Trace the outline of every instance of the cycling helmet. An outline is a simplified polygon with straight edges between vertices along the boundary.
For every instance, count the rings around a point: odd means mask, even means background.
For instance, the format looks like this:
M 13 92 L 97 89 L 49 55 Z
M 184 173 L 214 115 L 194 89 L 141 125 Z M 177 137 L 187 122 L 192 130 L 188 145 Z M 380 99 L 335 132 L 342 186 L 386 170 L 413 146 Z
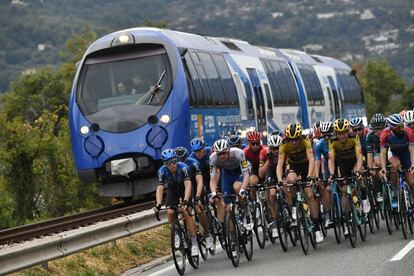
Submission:
M 176 155 L 180 161 L 185 161 L 187 159 L 188 155 L 188 150 L 184 147 L 178 147 L 174 149 L 174 150 L 176 154 Z
M 267 138 L 267 146 L 272 147 L 278 147 L 282 144 L 282 140 L 283 140 L 281 136 L 277 135 L 269 135 Z
M 161 152 L 161 158 L 163 162 L 165 162 L 169 160 L 177 157 L 176 152 L 172 149 L 166 149 Z
M 363 125 L 363 121 L 361 117 L 354 117 L 352 118 L 351 118 L 349 122 L 351 127 L 353 127 L 353 128 L 358 126 L 362 126 Z
M 238 135 L 231 135 L 228 139 L 228 141 L 229 145 L 233 147 L 237 147 L 241 145 L 242 141 L 241 137 Z
M 202 138 L 193 138 L 195 139 L 191 140 L 190 145 L 192 151 L 196 151 L 201 150 L 205 146 L 204 142 Z
M 320 132 L 321 130 L 322 135 L 326 135 L 334 133 L 333 132 L 333 123 L 331 121 L 327 121 L 322 123 L 321 122 L 320 128 Z
M 388 126 L 393 128 L 395 127 L 402 126 L 403 124 L 403 118 L 398 114 L 391 114 L 391 115 L 387 117 L 386 121 L 387 121 Z
M 280 130 L 276 130 L 272 132 L 268 135 L 277 135 L 282 136 L 283 134 L 284 133 Z
M 404 122 L 407 123 L 413 123 L 414 121 L 414 110 L 409 110 L 405 112 L 404 117 Z
M 286 137 L 292 139 L 300 137 L 302 134 L 302 128 L 300 124 L 298 123 L 293 123 L 295 124 L 291 124 L 285 129 L 285 133 Z
M 253 142 L 260 141 L 261 137 L 261 134 L 257 131 L 251 131 L 247 133 L 247 139 L 249 142 Z
M 320 128 L 322 122 L 320 121 L 318 121 L 313 124 L 313 129 L 315 129 L 315 130 L 319 128 Z
M 226 139 L 219 139 L 214 143 L 213 148 L 215 153 L 220 153 L 229 151 L 229 147 L 228 143 Z
M 337 131 L 344 131 L 349 130 L 350 125 L 348 120 L 340 118 L 338 119 L 336 119 L 334 123 L 334 130 Z
M 386 120 L 383 114 L 379 113 L 377 113 L 373 115 L 370 121 L 372 128 L 385 128 L 386 124 Z

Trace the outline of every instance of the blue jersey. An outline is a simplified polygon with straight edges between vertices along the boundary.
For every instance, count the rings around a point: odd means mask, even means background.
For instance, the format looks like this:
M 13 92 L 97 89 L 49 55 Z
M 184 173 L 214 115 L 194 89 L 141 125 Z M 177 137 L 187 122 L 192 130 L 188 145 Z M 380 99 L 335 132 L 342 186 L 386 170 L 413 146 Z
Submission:
M 189 168 L 190 176 L 190 177 L 194 177 L 196 175 L 201 175 L 201 172 L 199 163 L 196 159 L 189 157 L 188 157 L 185 163 Z
M 189 157 L 195 159 L 199 162 L 199 167 L 202 172 L 209 172 L 210 167 L 209 163 L 209 159 L 211 152 L 211 147 L 205 147 L 205 154 L 203 158 L 197 158 L 194 152 L 191 153 Z
M 185 180 L 190 180 L 190 169 L 185 163 L 179 162 L 177 164 L 177 169 L 175 173 L 171 173 L 167 166 L 163 165 L 158 171 L 158 179 L 159 185 L 163 185 L 169 189 L 184 191 L 184 187 L 183 184 Z
M 321 160 L 321 156 L 323 156 L 326 162 L 329 158 L 329 154 L 328 156 L 329 149 L 329 145 L 327 140 L 323 138 L 324 139 L 320 139 L 315 145 L 314 149 L 315 153 L 314 154 L 315 156 L 315 160 Z

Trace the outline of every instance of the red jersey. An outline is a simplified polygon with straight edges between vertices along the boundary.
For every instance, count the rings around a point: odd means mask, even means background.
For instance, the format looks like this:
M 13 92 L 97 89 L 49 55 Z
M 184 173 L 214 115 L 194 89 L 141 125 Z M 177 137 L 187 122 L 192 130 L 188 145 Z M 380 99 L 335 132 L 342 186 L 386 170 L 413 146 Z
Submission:
M 252 168 L 257 170 L 259 168 L 260 160 L 260 154 L 261 150 L 265 147 L 262 145 L 261 144 L 256 153 L 255 153 L 251 151 L 250 147 L 247 147 L 243 149 L 245 156 L 246 160 L 247 160 L 251 163 L 252 167 Z
M 414 132 L 411 128 L 407 127 L 404 127 L 404 134 L 401 136 L 396 136 L 389 127 L 388 127 L 381 132 L 380 137 L 380 147 L 391 148 L 392 152 L 396 151 L 400 152 L 407 151 L 410 144 L 414 144 Z
M 277 165 L 278 159 L 278 154 L 272 154 L 272 156 L 268 157 L 267 154 L 269 151 L 270 150 L 266 147 L 262 147 L 264 148 L 260 151 L 260 164 L 264 164 L 268 159 L 269 161 L 269 166 L 274 167 L 278 166 Z

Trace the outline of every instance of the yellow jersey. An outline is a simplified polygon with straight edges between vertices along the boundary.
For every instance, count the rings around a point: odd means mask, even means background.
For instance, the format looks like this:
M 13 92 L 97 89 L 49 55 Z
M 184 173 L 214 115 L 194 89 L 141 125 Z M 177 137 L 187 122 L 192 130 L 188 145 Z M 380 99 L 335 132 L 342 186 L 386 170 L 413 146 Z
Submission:
M 302 164 L 308 162 L 307 152 L 309 149 L 312 153 L 312 149 L 311 142 L 305 138 L 301 138 L 299 145 L 295 146 L 293 143 L 288 140 L 285 140 L 283 144 L 280 147 L 279 151 L 279 155 L 282 154 L 286 156 L 289 163 L 293 163 Z
M 358 136 L 352 136 L 350 135 L 345 143 L 341 143 L 337 137 L 333 138 L 330 143 L 329 146 L 329 153 L 330 157 L 335 158 L 335 157 L 344 160 L 350 160 L 356 158 L 359 154 L 363 153 L 361 151 L 361 147 L 360 142 Z

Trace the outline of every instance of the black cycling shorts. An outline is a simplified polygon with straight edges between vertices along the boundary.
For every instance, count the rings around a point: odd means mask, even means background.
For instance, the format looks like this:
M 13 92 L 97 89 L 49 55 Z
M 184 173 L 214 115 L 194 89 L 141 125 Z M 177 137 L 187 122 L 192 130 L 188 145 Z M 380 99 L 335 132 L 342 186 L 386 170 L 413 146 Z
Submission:
M 290 163 L 288 167 L 288 171 L 291 170 L 293 170 L 299 177 L 300 175 L 302 180 L 306 180 L 307 176 L 308 176 L 309 162 L 304 162 L 306 163 Z
M 339 170 L 339 173 L 341 177 L 349 177 L 353 176 L 353 169 L 357 161 L 356 158 L 348 159 L 350 160 L 342 159 L 338 158 L 338 162 L 337 162 Z

